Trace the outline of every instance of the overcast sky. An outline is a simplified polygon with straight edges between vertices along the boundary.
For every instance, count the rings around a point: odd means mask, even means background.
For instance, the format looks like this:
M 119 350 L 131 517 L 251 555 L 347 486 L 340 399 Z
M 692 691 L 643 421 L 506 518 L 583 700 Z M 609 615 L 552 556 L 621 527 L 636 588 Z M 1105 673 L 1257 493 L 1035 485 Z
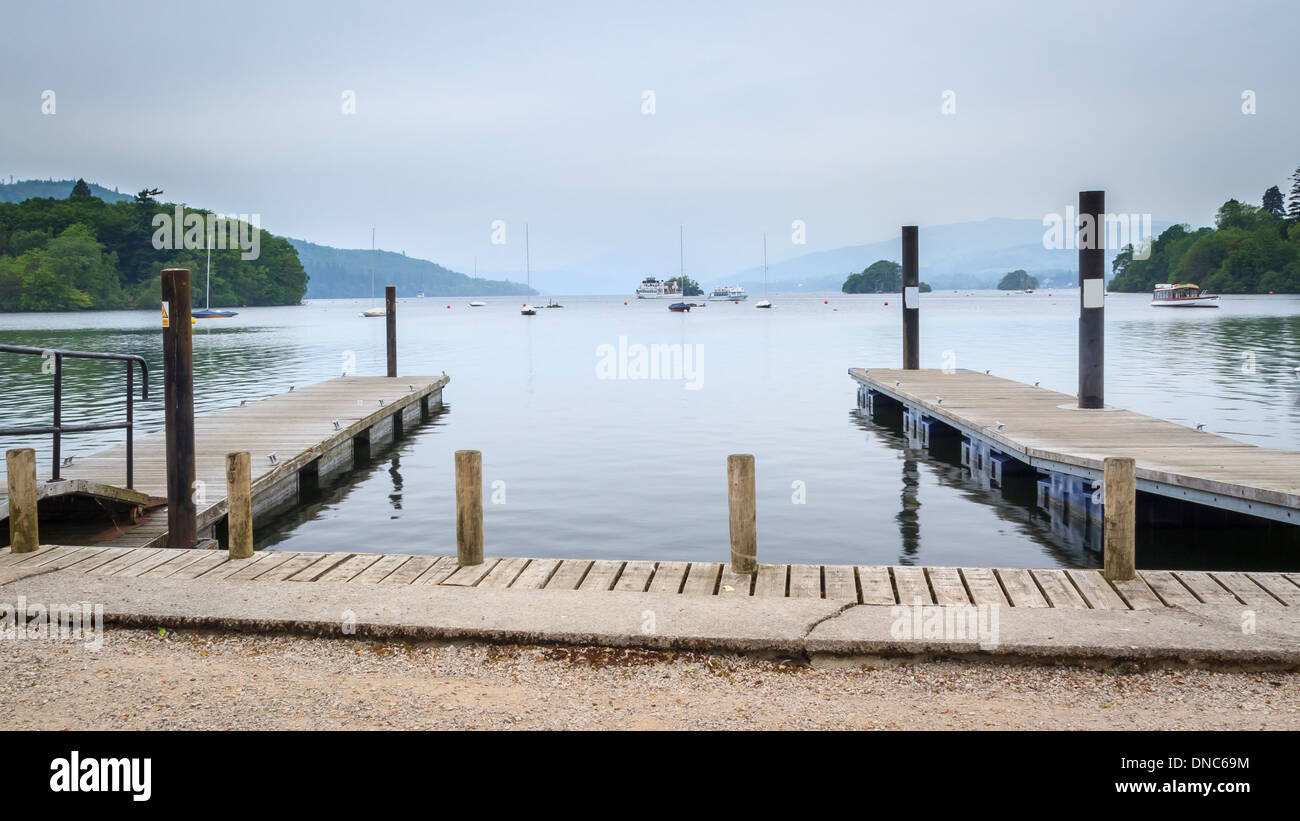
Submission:
M 523 222 L 530 222 L 533 269 L 601 274 L 620 292 L 637 272 L 676 272 L 678 224 L 685 224 L 687 269 L 707 281 L 761 262 L 760 232 L 767 231 L 771 260 L 889 237 L 903 224 L 933 225 L 996 217 L 1039 218 L 1075 202 L 1079 189 L 1106 188 L 1109 209 L 1205 225 L 1228 196 L 1256 202 L 1300 164 L 1300 101 L 1295 64 L 1300 7 L 1297 2 L 985 3 L 658 2 L 650 3 L 182 3 L 6 3 L 0 78 L 0 174 L 19 178 L 78 177 L 127 190 L 162 187 L 166 198 L 227 213 L 257 213 L 272 232 L 341 247 L 368 247 L 373 224 L 382 247 L 432 259 L 457 269 L 499 273 L 523 269 Z M 791 244 L 791 222 L 805 220 L 807 245 Z M 492 221 L 506 220 L 506 246 L 492 244 Z M 42 115 L 42 91 L 55 91 L 56 114 Z M 954 91 L 956 114 L 942 114 L 943 93 Z M 344 91 L 355 92 L 356 114 L 342 113 Z M 1246 89 L 1255 93 L 1256 114 L 1241 113 Z M 644 114 L 646 91 L 654 92 L 654 114 Z

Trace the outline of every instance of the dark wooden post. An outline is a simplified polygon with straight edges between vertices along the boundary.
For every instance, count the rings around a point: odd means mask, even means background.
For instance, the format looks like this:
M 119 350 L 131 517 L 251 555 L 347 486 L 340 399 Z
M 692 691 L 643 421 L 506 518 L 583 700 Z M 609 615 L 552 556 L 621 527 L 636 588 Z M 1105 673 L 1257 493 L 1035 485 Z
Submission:
M 473 450 L 459 450 L 454 453 L 457 518 L 457 545 L 458 567 L 483 564 L 483 524 L 481 452 Z
M 733 572 L 745 574 L 757 572 L 756 543 L 756 505 L 755 460 L 752 454 L 734 454 L 727 457 L 729 515 L 729 526 L 731 549 L 731 565 Z
M 396 310 L 396 291 L 395 286 L 386 286 L 385 290 L 386 306 L 387 367 L 387 376 L 394 379 L 397 375 Z
M 1105 191 L 1084 191 L 1079 193 L 1079 215 L 1078 252 L 1080 296 L 1078 367 L 1078 407 L 1084 409 L 1100 409 L 1104 407 L 1104 360 L 1105 230 Z
M 195 454 L 190 270 L 186 269 L 165 269 L 162 273 L 162 296 L 167 322 L 163 332 L 163 347 L 166 457 L 167 472 L 168 548 L 193 548 L 197 542 L 196 508 L 194 500 Z
M 919 369 L 919 279 L 918 256 L 918 226 L 902 226 L 902 248 L 901 252 L 902 270 L 903 369 Z

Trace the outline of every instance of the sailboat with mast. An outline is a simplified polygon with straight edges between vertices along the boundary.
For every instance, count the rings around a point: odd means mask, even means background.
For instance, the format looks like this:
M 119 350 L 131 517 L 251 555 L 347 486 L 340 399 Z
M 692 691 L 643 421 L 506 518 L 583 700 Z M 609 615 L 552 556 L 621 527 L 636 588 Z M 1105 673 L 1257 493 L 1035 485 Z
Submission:
M 207 248 L 205 298 L 205 308 L 190 313 L 193 319 L 207 318 L 227 318 L 236 316 L 237 312 L 226 310 L 213 310 L 210 306 L 210 292 L 211 242 L 211 235 L 209 234 L 205 237 Z
M 527 295 L 531 295 L 531 281 L 530 258 L 529 233 L 528 224 L 526 223 L 525 228 L 526 270 Z M 536 315 L 536 309 L 525 302 L 521 311 L 521 315 L 530 316 Z
M 755 305 L 756 308 L 765 309 L 769 309 L 773 306 L 767 298 L 768 277 L 767 270 L 766 235 L 764 231 L 763 236 L 763 262 L 764 282 L 763 299 L 759 300 Z
M 679 277 L 681 285 L 681 293 L 684 298 L 686 294 L 686 279 L 684 275 L 684 227 L 679 225 Z M 669 310 L 673 312 L 690 312 L 690 304 L 682 300 L 669 305 Z
M 372 226 L 372 258 L 371 273 L 372 277 L 371 300 L 374 301 L 375 297 L 375 263 L 377 254 L 375 246 L 375 230 Z M 361 317 L 383 317 L 387 315 L 386 307 L 373 306 L 359 313 Z
M 469 307 L 483 307 L 486 303 L 480 300 L 474 300 L 469 303 Z M 474 278 L 477 282 L 478 277 L 477 266 L 477 257 L 474 258 Z

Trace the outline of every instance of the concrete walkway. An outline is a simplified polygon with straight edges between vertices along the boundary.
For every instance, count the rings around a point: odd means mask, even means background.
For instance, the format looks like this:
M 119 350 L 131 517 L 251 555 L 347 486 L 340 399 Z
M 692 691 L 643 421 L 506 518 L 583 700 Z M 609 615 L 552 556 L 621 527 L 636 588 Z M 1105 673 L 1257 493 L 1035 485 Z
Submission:
M 0 567 L 0 607 L 16 607 L 21 596 L 28 606 L 83 602 L 103 605 L 106 623 L 140 627 L 199 627 L 232 630 L 408 639 L 580 645 L 766 653 L 811 657 L 982 657 L 1021 661 L 1106 663 L 1128 661 L 1214 666 L 1300 669 L 1300 608 L 1274 604 L 1191 604 L 1140 610 L 1029 608 L 982 605 L 871 605 L 848 599 L 704 595 L 610 590 L 562 590 L 470 587 L 451 584 L 398 585 L 361 581 L 236 580 L 228 578 L 101 575 L 54 563 L 27 562 Z

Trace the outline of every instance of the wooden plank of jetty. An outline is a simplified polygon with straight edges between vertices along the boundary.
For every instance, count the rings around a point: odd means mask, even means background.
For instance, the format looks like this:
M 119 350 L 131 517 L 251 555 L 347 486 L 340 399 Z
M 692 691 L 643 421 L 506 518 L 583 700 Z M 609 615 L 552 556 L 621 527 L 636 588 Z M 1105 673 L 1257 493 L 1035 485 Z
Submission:
M 283 493 L 285 485 L 296 480 L 297 472 L 380 426 L 386 432 L 393 417 L 413 413 L 410 406 L 441 401 L 441 392 L 450 379 L 445 376 L 374 377 L 344 376 L 305 386 L 291 386 L 286 392 L 195 417 L 197 516 L 199 530 L 212 526 L 226 514 L 226 453 L 247 450 L 251 456 L 251 478 L 255 509 L 260 499 Z M 61 482 L 39 482 L 40 496 L 90 495 L 125 504 L 141 505 L 167 497 L 165 431 L 159 430 L 134 437 L 134 489 L 125 489 L 125 442 L 88 455 L 78 455 L 71 464 L 61 468 Z M 125 547 L 161 546 L 166 534 L 166 508 L 152 508 L 141 525 L 110 531 L 102 543 Z M 0 485 L 0 520 L 8 517 L 3 489 Z
M 871 390 L 902 403 L 1034 467 L 1096 479 L 1106 457 L 1130 457 L 1135 460 L 1139 490 L 1300 525 L 1300 453 L 1260 447 L 1119 408 L 1080 412 L 1073 396 L 971 370 L 911 370 L 850 368 L 849 376 Z
M 127 576 L 138 580 L 142 590 L 159 578 L 186 579 L 197 582 L 382 584 L 452 586 L 468 588 L 603 592 L 649 592 L 679 595 L 781 598 L 825 598 L 859 602 L 880 607 L 921 600 L 926 605 L 956 606 L 989 605 L 1023 608 L 1084 609 L 1157 609 L 1198 604 L 1300 607 L 1300 574 L 1253 572 L 1144 570 L 1131 580 L 1107 582 L 1097 570 L 792 564 L 759 565 L 757 574 L 736 574 L 728 564 L 716 562 L 660 562 L 577 559 L 486 558 L 482 564 L 458 567 L 456 557 L 278 551 L 259 551 L 252 559 L 229 560 L 226 551 L 58 546 L 45 546 L 34 553 L 14 554 L 7 548 L 0 549 L 0 567 L 41 567 L 78 574 Z

